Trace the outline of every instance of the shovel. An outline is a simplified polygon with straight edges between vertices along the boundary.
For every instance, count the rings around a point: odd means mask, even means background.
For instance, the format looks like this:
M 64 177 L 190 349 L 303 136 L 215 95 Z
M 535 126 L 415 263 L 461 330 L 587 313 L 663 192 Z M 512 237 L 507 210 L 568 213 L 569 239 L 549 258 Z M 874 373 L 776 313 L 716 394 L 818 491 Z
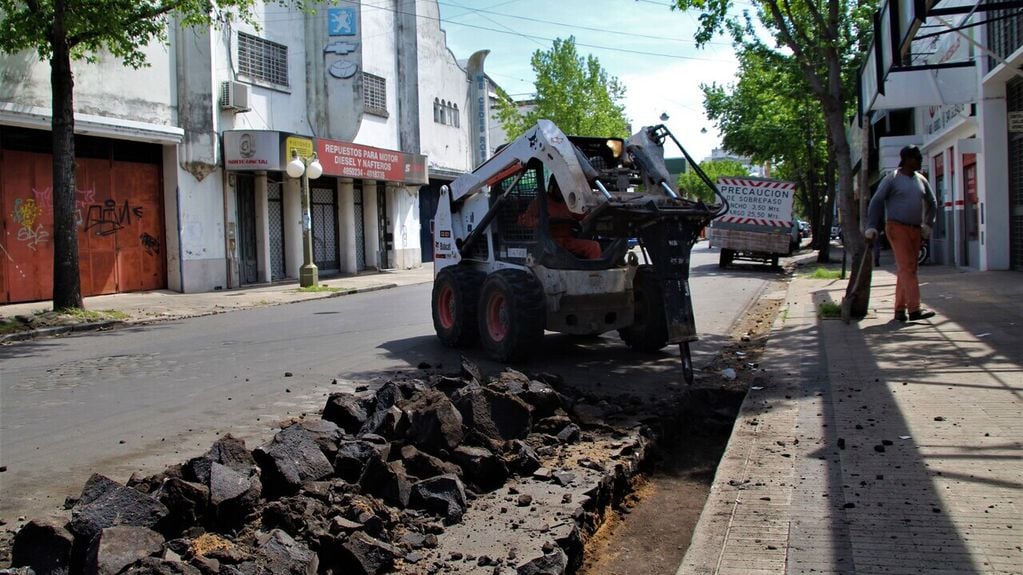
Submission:
M 857 270 L 854 281 L 850 281 L 844 298 L 841 303 L 841 316 L 844 323 L 848 324 L 854 316 L 855 310 L 857 319 L 864 317 L 869 303 L 870 287 L 870 279 L 873 261 L 873 239 L 867 239 L 858 263 L 854 262 L 853 268 Z

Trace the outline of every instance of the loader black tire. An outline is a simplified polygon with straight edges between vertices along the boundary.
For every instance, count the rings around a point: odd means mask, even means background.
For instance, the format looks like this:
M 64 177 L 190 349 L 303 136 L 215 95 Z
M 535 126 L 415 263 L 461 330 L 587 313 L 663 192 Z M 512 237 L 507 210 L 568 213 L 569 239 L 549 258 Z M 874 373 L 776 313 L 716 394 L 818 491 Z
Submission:
M 438 337 L 445 346 L 455 348 L 469 347 L 475 344 L 479 338 L 477 315 L 481 285 L 485 277 L 484 273 L 462 265 L 444 267 L 435 278 L 432 294 L 432 313 L 434 326 Z
M 526 359 L 539 345 L 543 337 L 546 320 L 546 312 L 543 288 L 539 281 L 529 272 L 511 269 L 503 269 L 490 274 L 483 283 L 479 303 L 478 320 L 480 340 L 486 352 L 495 360 L 503 362 Z
M 734 251 L 730 249 L 722 248 L 720 252 L 719 263 L 719 268 L 727 268 L 733 262 L 734 258 Z
M 648 265 L 640 265 L 633 281 L 633 295 L 635 311 L 633 324 L 619 330 L 619 335 L 628 346 L 637 351 L 654 352 L 663 349 L 668 344 L 668 335 L 663 298 L 663 289 L 652 266 Z

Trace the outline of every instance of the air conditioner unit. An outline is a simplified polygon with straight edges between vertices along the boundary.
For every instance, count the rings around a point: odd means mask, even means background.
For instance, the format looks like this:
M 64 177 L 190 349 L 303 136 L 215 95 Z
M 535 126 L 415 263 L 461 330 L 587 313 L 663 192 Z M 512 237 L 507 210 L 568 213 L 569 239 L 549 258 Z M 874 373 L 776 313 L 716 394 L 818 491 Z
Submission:
M 236 112 L 244 112 L 250 110 L 249 100 L 250 94 L 250 86 L 241 82 L 231 81 L 224 81 L 221 83 L 220 104 L 221 110 L 232 110 Z

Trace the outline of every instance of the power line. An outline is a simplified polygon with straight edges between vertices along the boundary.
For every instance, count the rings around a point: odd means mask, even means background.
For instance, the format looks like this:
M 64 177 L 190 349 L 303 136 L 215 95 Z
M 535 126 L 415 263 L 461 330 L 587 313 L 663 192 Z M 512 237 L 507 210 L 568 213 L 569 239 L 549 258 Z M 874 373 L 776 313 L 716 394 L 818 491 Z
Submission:
M 419 19 L 432 21 L 490 32 L 518 36 L 525 39 L 542 41 L 548 43 L 554 42 L 555 38 L 509 31 L 488 27 L 445 20 L 441 18 L 399 11 L 398 9 L 380 5 L 364 4 L 363 8 L 370 8 L 405 15 L 413 15 Z M 724 60 L 713 58 L 707 58 L 655 52 L 605 45 L 587 43 L 576 41 L 577 46 L 595 49 L 647 56 L 659 57 L 680 60 L 688 60 L 712 62 L 720 62 Z M 306 16 L 300 14 L 279 19 L 267 19 L 266 22 L 282 22 L 300 20 Z M 543 21 L 550 24 L 572 27 L 572 26 L 550 21 Z
M 472 8 L 451 2 L 438 1 L 438 4 L 469 10 L 464 14 L 458 14 L 459 17 L 472 13 L 483 15 L 487 14 L 532 22 L 554 25 L 581 30 L 591 31 L 609 34 L 621 35 L 630 37 L 675 42 L 683 42 L 688 41 L 680 38 L 643 34 L 618 30 L 585 26 L 539 18 L 503 13 L 485 9 Z M 651 4 L 663 5 L 663 3 L 652 0 L 645 0 Z M 721 45 L 730 45 L 725 43 L 714 43 Z M 450 18 L 446 22 L 454 23 Z M 456 23 L 462 25 L 466 24 Z
M 513 4 L 519 0 L 506 0 L 497 4 L 493 4 L 487 8 L 491 9 L 495 8 L 509 4 Z M 456 17 L 460 17 L 473 12 L 473 9 L 468 8 L 464 7 L 468 12 L 454 16 Z M 438 6 L 440 3 L 438 1 Z
M 720 62 L 723 60 L 712 58 L 706 58 L 646 51 L 627 48 L 598 45 L 576 41 L 576 46 L 634 54 L 668 58 L 683 60 L 694 60 L 712 62 Z M 455 25 L 503 34 L 508 34 L 520 36 L 524 38 L 535 40 L 542 40 L 546 42 L 553 42 L 556 38 L 524 34 L 516 32 L 509 32 L 497 29 L 474 25 L 465 24 L 457 22 L 446 21 L 447 24 Z
M 546 45 L 519 32 L 484 14 L 489 12 L 484 10 L 472 9 L 455 4 L 450 5 L 460 8 L 464 8 L 470 11 L 458 16 L 462 16 L 468 14 L 477 14 L 496 25 L 504 28 L 509 32 L 531 41 L 545 48 Z M 515 0 L 510 0 L 497 6 L 510 3 Z M 455 23 L 449 19 L 448 23 Z M 438 2 L 438 10 L 439 8 L 440 2 Z

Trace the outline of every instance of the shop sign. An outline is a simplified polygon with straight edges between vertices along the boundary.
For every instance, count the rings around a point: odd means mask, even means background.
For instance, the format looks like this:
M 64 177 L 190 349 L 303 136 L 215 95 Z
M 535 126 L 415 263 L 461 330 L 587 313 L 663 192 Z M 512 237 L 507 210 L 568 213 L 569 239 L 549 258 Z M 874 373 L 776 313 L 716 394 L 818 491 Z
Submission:
M 927 134 L 934 134 L 942 130 L 946 127 L 954 120 L 958 118 L 964 118 L 969 116 L 969 108 L 964 104 L 951 104 L 953 105 L 931 106 L 928 109 L 928 117 L 925 119 L 926 123 L 925 128 Z
M 281 134 L 276 131 L 255 131 L 244 130 L 240 131 L 225 131 L 223 136 L 224 144 L 224 158 L 226 169 L 236 171 L 277 171 L 282 169 Z
M 931 53 L 926 59 L 927 63 L 940 65 L 950 62 L 964 61 L 970 58 L 970 44 L 958 34 L 935 35 L 930 42 L 927 50 Z M 928 109 L 925 128 L 926 134 L 934 134 L 944 129 L 953 121 L 959 118 L 970 117 L 970 106 L 961 103 L 957 104 L 929 106 Z
M 286 165 L 292 158 L 292 151 L 296 151 L 299 157 L 308 158 L 312 156 L 314 152 L 314 144 L 313 139 L 295 136 L 290 136 L 285 138 L 283 163 Z
M 325 175 L 348 177 L 358 179 L 424 184 L 428 183 L 428 177 L 425 156 L 408 154 L 398 151 L 388 150 L 339 141 L 319 139 L 317 143 L 317 153 Z
M 1008 129 L 1010 133 L 1023 133 L 1023 111 L 1008 112 Z

